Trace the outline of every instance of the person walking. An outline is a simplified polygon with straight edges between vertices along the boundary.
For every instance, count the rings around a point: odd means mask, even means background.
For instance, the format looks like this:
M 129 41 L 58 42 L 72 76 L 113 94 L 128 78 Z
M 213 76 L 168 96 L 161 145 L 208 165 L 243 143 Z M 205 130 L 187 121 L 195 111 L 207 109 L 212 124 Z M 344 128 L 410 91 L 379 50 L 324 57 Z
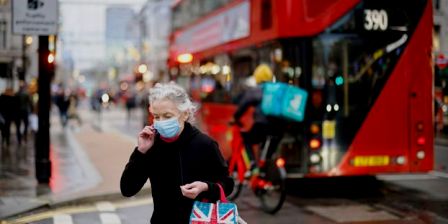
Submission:
M 192 210 L 194 200 L 206 199 L 213 202 L 220 198 L 220 192 L 218 184 L 222 186 L 226 195 L 231 193 L 234 183 L 228 172 L 228 167 L 222 156 L 217 143 L 192 125 L 194 118 L 195 107 L 184 89 L 173 83 L 168 84 L 156 84 L 150 91 L 150 112 L 154 118 L 154 125 L 145 127 L 138 135 L 138 145 L 134 150 L 122 174 L 120 184 L 121 192 L 125 197 L 130 197 L 138 193 L 148 179 L 151 183 L 151 191 L 154 203 L 154 209 L 151 219 L 152 224 L 170 223 L 187 224 Z
M 69 102 L 65 92 L 64 86 L 60 85 L 59 88 L 54 97 L 55 103 L 58 108 L 59 111 L 60 121 L 63 127 L 67 127 L 66 126 L 68 120 L 68 116 L 67 114 Z
M 75 119 L 77 122 L 79 128 L 82 124 L 82 120 L 78 112 L 77 108 L 79 103 L 79 99 L 77 94 L 76 91 L 72 91 L 69 96 L 68 101 L 67 117 L 68 121 L 72 119 Z
M 145 89 L 140 93 L 139 107 L 140 106 L 142 113 L 142 123 L 143 127 L 150 125 L 150 120 L 148 119 L 150 115 L 149 112 L 149 90 Z
M 132 90 L 128 90 L 128 91 L 126 94 L 126 99 L 125 103 L 126 109 L 127 118 L 126 120 L 126 124 L 129 125 L 131 120 L 133 116 L 133 112 L 136 106 L 136 93 Z
M 5 90 L 0 96 L 0 115 L 1 113 L 4 120 L 1 131 L 2 135 L 2 148 L 9 148 L 10 144 L 10 140 L 11 126 L 12 123 L 17 120 L 18 116 L 17 117 L 18 111 L 18 105 L 17 101 L 15 97 L 14 90 L 9 87 L 5 89 Z
M 32 110 L 32 102 L 30 94 L 28 93 L 26 84 L 22 81 L 20 84 L 19 90 L 15 95 L 16 98 L 18 102 L 18 114 L 15 122 L 16 124 L 16 133 L 19 146 L 20 144 L 21 146 L 22 140 L 27 141 L 28 133 L 29 121 L 29 117 Z M 23 133 L 21 132 L 22 128 L 22 122 L 24 126 L 23 131 Z

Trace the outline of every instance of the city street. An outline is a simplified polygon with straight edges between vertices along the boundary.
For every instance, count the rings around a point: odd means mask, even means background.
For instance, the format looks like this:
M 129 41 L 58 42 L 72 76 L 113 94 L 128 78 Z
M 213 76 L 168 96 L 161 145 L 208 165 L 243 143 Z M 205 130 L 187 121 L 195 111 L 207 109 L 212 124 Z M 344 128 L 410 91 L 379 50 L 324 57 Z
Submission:
M 244 188 L 242 194 L 236 201 L 241 216 L 249 223 L 271 224 L 276 223 L 288 224 L 299 223 L 442 223 L 448 223 L 448 174 L 437 171 L 428 174 L 410 175 L 381 175 L 376 178 L 301 179 L 288 181 L 288 193 L 287 200 L 282 209 L 275 215 L 266 214 L 261 211 L 258 200 L 249 189 Z M 28 213 L 24 213 L 9 219 L 1 224 L 24 223 L 46 224 L 59 223 L 64 224 L 99 223 L 127 223 L 131 224 L 148 223 L 153 207 L 149 192 L 145 192 L 135 197 L 127 199 L 118 195 L 106 197 L 98 197 L 87 200 L 69 200 L 50 207 L 43 207 Z M 134 140 L 141 124 L 141 112 L 136 110 L 128 123 L 124 110 L 117 108 L 103 112 L 101 120 L 97 119 L 96 115 L 86 111 L 83 113 L 87 125 L 91 125 L 100 134 L 106 130 L 118 133 L 130 142 Z M 437 146 L 436 150 L 439 157 L 446 156 L 447 146 Z M 76 133 L 81 130 L 72 125 L 71 130 Z
M 448 223 L 448 191 L 446 187 L 448 183 L 448 178 L 440 178 L 433 175 L 413 175 L 400 177 L 394 176 L 380 177 L 380 181 L 365 180 L 361 183 L 351 180 L 343 180 L 339 182 L 327 183 L 322 182 L 316 183 L 295 183 L 306 185 L 290 190 L 287 201 L 281 211 L 275 215 L 266 214 L 260 211 L 258 203 L 252 194 L 246 192 L 236 201 L 238 205 L 241 216 L 249 223 L 271 224 L 278 223 L 286 224 L 305 223 L 431 223 Z M 137 198 L 129 199 L 121 199 L 114 201 L 96 201 L 59 207 L 48 210 L 38 211 L 6 223 L 24 223 L 47 224 L 59 223 L 63 224 L 80 223 L 127 223 L 131 224 L 147 223 L 153 207 L 152 202 L 147 194 Z M 314 184 L 323 184 L 318 187 Z M 362 189 L 353 189 L 358 186 Z M 310 190 L 312 186 L 316 190 Z
M 238 207 L 240 218 L 251 224 L 288 224 L 305 223 L 328 224 L 448 224 L 448 0 L 142 0 L 0 0 L 0 224 L 147 224 L 156 208 L 154 222 L 171 224 L 186 221 L 190 212 L 186 198 L 211 200 L 218 186 L 228 194 L 235 179 L 234 195 L 228 195 Z M 232 210 L 214 212 L 195 206 L 193 216 L 220 216 L 215 219 L 232 219 Z M 181 215 L 169 217 L 173 211 Z

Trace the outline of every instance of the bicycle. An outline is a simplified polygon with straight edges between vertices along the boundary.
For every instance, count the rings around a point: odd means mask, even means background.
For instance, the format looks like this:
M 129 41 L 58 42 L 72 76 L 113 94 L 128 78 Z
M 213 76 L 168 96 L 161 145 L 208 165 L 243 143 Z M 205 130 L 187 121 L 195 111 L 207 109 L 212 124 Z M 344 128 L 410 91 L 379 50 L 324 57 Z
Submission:
M 260 199 L 262 210 L 267 213 L 274 214 L 280 210 L 286 198 L 286 171 L 284 167 L 285 160 L 277 155 L 275 152 L 268 156 L 269 148 L 275 145 L 272 145 L 272 140 L 276 137 L 268 135 L 262 146 L 259 160 L 257 162 L 260 170 L 258 174 L 250 171 L 250 163 L 242 136 L 241 128 L 237 124 L 231 123 L 233 136 L 232 145 L 232 153 L 228 162 L 229 164 L 229 172 L 233 177 L 235 184 L 234 190 L 228 197 L 229 200 L 235 200 L 241 193 L 243 185 L 248 185 L 253 192 L 255 193 L 256 197 Z

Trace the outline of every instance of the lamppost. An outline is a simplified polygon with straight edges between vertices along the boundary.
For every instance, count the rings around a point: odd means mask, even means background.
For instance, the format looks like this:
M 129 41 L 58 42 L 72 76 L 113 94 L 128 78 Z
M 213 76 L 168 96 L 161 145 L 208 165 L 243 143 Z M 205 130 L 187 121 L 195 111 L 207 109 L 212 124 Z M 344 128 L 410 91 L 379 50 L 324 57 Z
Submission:
M 55 36 L 39 36 L 39 57 L 38 61 L 39 65 L 38 92 L 39 96 L 38 107 L 38 130 L 35 143 L 35 155 L 36 177 L 39 183 L 49 183 L 51 175 L 51 162 L 49 157 L 50 149 L 50 118 L 49 120 L 51 100 L 50 84 L 55 72 L 55 51 L 54 47 L 55 41 Z

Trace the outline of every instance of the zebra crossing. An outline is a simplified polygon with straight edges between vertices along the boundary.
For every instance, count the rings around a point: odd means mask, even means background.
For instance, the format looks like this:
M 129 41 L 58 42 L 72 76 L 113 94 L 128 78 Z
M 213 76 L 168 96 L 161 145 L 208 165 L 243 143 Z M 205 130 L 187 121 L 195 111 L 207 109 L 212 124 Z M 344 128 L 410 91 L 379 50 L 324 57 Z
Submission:
M 129 199 L 118 202 L 102 201 L 86 204 L 65 206 L 22 216 L 14 219 L 0 222 L 2 224 L 23 224 L 27 223 L 34 224 L 104 224 L 147 223 L 152 212 L 153 207 L 152 204 L 152 199 L 148 198 L 144 198 L 140 199 Z

